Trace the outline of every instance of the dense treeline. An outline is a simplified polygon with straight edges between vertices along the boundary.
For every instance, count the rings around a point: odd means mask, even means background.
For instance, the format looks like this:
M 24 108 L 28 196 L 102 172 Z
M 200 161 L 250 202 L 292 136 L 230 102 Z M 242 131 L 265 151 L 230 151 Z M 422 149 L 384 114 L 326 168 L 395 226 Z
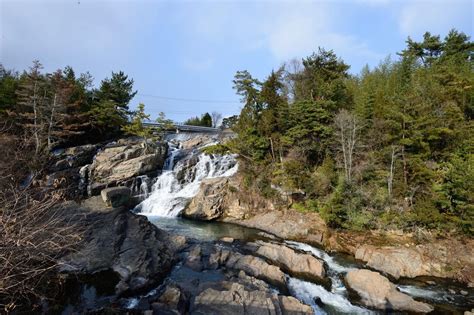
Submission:
M 470 234 L 474 233 L 474 78 L 473 69 L 474 45 L 464 33 L 453 30 L 443 39 L 426 32 L 421 43 L 408 38 L 406 47 L 395 61 L 388 58 L 373 69 L 365 67 L 357 77 L 348 73 L 349 66 L 332 52 L 322 49 L 301 61 L 291 61 L 272 73 L 262 83 L 245 70 L 235 74 L 234 89 L 242 96 L 243 108 L 239 116 L 225 120 L 224 124 L 233 128 L 239 136 L 229 146 L 241 155 L 247 185 L 259 189 L 266 197 L 276 197 L 279 189 L 303 195 L 303 200 L 291 206 L 302 211 L 318 211 L 332 227 L 357 229 L 376 228 L 405 228 L 422 227 Z
M 120 134 L 122 126 L 127 124 L 132 113 L 127 106 L 136 93 L 133 89 L 133 80 L 122 72 L 112 73 L 111 77 L 102 80 L 98 89 L 93 88 L 93 78 L 88 72 L 77 76 L 71 66 L 51 73 L 42 73 L 43 66 L 35 60 L 29 70 L 21 73 L 6 69 L 0 64 L 0 114 L 6 130 L 16 132 L 21 131 L 35 139 L 36 150 L 50 149 L 67 142 L 83 142 L 98 137 L 103 140 Z
M 47 160 L 50 152 L 57 147 L 93 142 L 110 139 L 122 135 L 127 126 L 136 114 L 129 109 L 129 103 L 136 93 L 133 89 L 133 80 L 122 72 L 112 72 L 111 77 L 102 80 L 98 88 L 93 88 L 93 78 L 88 72 L 77 76 L 71 66 L 51 73 L 44 73 L 42 65 L 38 61 L 34 61 L 32 66 L 21 74 L 12 70 L 7 70 L 0 64 L 0 118 L 2 132 L 20 137 L 23 142 L 31 145 L 31 149 L 34 153 L 31 162 L 39 165 L 30 165 L 32 169 L 40 169 L 40 161 Z
M 208 113 L 206 113 L 202 115 L 201 116 L 200 118 L 196 116 L 197 117 L 192 117 L 183 122 L 187 125 L 199 126 L 208 127 L 212 127 L 213 125 L 213 121 L 211 115 Z

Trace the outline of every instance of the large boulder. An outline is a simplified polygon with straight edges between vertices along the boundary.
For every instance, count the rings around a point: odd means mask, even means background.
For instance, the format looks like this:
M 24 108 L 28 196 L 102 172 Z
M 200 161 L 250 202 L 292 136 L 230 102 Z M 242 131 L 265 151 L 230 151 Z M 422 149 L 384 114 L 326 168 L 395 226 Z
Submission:
M 397 247 L 393 247 L 378 248 L 374 246 L 366 245 L 362 245 L 355 251 L 355 258 L 366 262 L 369 267 L 385 272 L 395 278 L 404 277 L 413 277 L 430 274 L 429 267 L 424 262 L 421 253 L 411 248 Z
M 131 193 L 131 189 L 127 187 L 111 187 L 113 188 L 108 188 L 101 191 L 101 196 L 104 202 L 109 206 L 115 208 L 128 205 L 128 204 L 130 200 Z
M 403 311 L 419 313 L 428 313 L 434 310 L 434 308 L 428 304 L 416 301 L 411 297 L 406 294 L 399 292 L 394 284 L 392 283 L 385 277 L 376 272 L 371 271 L 369 270 L 362 269 L 349 271 L 345 277 L 346 282 L 349 288 L 357 293 L 360 298 L 362 303 L 367 306 L 386 311 Z
M 209 288 L 200 293 L 193 301 L 190 308 L 190 314 L 200 314 L 204 315 L 219 314 L 237 314 L 260 315 L 272 314 L 295 315 L 315 314 L 310 306 L 303 304 L 293 297 L 277 295 L 277 294 L 264 291 L 247 289 L 244 285 L 237 283 L 225 283 L 223 290 L 218 290 Z
M 252 243 L 250 245 L 255 247 L 255 252 L 256 254 L 264 257 L 274 263 L 282 267 L 283 269 L 296 276 L 300 276 L 310 278 L 321 281 L 325 276 L 325 270 L 322 262 L 310 254 L 298 252 L 288 247 L 283 245 L 259 241 Z
M 64 218 L 72 217 L 77 220 L 76 225 L 77 229 L 84 232 L 82 245 L 76 250 L 62 259 L 63 271 L 69 273 L 92 274 L 106 270 L 112 270 L 119 275 L 120 281 L 115 288 L 117 294 L 142 290 L 159 282 L 173 266 L 177 258 L 176 254 L 185 244 L 185 239 L 179 236 L 175 236 L 159 229 L 142 216 L 136 215 L 128 211 L 113 210 L 105 211 L 92 211 L 88 209 L 79 207 L 76 203 L 70 202 L 65 207 Z M 67 221 L 72 222 L 72 218 Z
M 251 255 L 243 255 L 235 252 L 231 252 L 225 264 L 225 267 L 231 269 L 244 271 L 245 273 L 254 277 L 262 280 L 278 288 L 284 292 L 287 290 L 287 284 L 285 275 L 279 267 L 269 264 L 262 259 Z
M 222 214 L 224 210 L 224 196 L 228 180 L 227 178 L 210 178 L 202 181 L 199 192 L 192 200 L 188 206 L 183 212 L 183 216 L 194 219 L 203 220 L 213 220 L 219 218 Z
M 405 246 L 389 246 L 359 245 L 355 251 L 355 257 L 360 260 L 366 262 L 369 267 L 386 273 L 395 278 L 404 277 L 433 276 L 447 278 L 455 278 L 462 282 L 466 283 L 470 286 L 474 286 L 474 240 L 470 239 L 459 240 L 455 239 L 447 239 L 415 245 L 416 244 L 405 244 Z
M 166 143 L 155 143 L 149 142 L 145 145 L 143 140 L 134 138 L 120 140 L 116 143 L 110 144 L 97 154 L 89 168 L 89 185 L 88 189 L 90 195 L 95 195 L 105 188 L 121 185 L 130 186 L 135 182 L 136 177 L 151 174 L 155 175 L 162 169 L 167 153 L 167 147 Z

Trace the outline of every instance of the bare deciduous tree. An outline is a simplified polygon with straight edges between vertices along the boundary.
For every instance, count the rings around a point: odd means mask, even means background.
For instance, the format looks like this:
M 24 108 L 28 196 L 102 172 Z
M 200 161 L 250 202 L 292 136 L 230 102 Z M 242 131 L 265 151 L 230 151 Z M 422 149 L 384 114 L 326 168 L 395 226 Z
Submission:
M 35 140 L 35 151 L 37 156 L 42 146 L 41 135 L 43 131 L 43 126 L 42 121 L 44 113 L 44 101 L 41 95 L 41 89 L 44 84 L 44 80 L 40 72 L 43 67 L 39 61 L 35 60 L 23 83 L 17 93 L 19 99 L 18 104 L 22 109 L 20 116 L 21 116 L 24 123 L 23 128 L 29 131 Z
M 222 114 L 218 112 L 214 111 L 213 111 L 211 115 L 212 119 L 212 125 L 215 129 L 218 126 L 221 121 L 222 118 Z
M 362 127 L 360 123 L 356 117 L 351 113 L 347 110 L 343 109 L 336 115 L 335 120 L 336 137 L 340 145 L 340 150 L 342 154 L 345 176 L 346 181 L 350 183 L 352 181 L 352 177 L 354 158 L 358 144 L 360 131 Z
M 387 178 L 388 196 L 388 197 L 391 202 L 392 197 L 393 183 L 394 175 L 395 163 L 396 159 L 399 154 L 399 148 L 396 146 L 392 146 L 391 149 L 391 157 L 389 173 L 388 180 Z
M 38 305 L 40 300 L 53 294 L 57 294 L 57 290 L 51 289 L 59 285 L 58 268 L 61 264 L 60 258 L 75 247 L 81 240 L 81 233 L 80 229 L 71 217 L 65 217 L 61 202 L 63 198 L 61 191 L 47 191 L 43 188 L 34 188 L 30 186 L 33 180 L 23 181 L 28 173 L 25 168 L 25 160 L 32 157 L 28 153 L 30 149 L 34 150 L 35 144 L 30 145 L 25 141 L 21 141 L 12 137 L 0 135 L 0 149 L 3 153 L 0 157 L 0 313 L 8 313 L 15 310 L 22 312 L 22 306 Z M 20 145 L 11 145 L 15 143 Z

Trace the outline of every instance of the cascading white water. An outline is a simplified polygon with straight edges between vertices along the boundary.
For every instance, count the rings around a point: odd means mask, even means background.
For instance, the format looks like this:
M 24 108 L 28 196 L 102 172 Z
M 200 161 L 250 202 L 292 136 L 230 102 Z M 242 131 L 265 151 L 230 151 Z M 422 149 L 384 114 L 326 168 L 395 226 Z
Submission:
M 234 175 L 237 171 L 238 165 L 234 155 L 208 155 L 201 152 L 201 148 L 195 149 L 189 152 L 181 148 L 180 144 L 181 138 L 176 138 L 169 142 L 170 150 L 161 175 L 158 176 L 151 189 L 151 192 L 147 198 L 137 206 L 137 210 L 143 215 L 154 216 L 176 217 L 180 214 L 192 197 L 198 193 L 201 182 L 205 179 L 209 178 L 226 177 Z

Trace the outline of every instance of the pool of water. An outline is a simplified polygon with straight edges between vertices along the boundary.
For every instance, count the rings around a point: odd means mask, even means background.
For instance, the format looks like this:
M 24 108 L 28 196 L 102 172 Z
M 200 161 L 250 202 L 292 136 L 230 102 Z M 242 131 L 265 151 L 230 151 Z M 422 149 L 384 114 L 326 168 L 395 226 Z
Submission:
M 200 241 L 215 241 L 225 237 L 230 237 L 236 239 L 245 240 L 247 241 L 265 238 L 265 234 L 262 231 L 233 224 L 220 222 L 214 222 L 198 221 L 175 217 L 166 217 L 148 216 L 149 221 L 156 225 L 158 228 L 180 235 Z
M 306 252 L 324 261 L 328 277 L 331 279 L 331 287 L 327 288 L 309 281 L 288 276 L 288 282 L 290 293 L 303 302 L 312 306 L 316 314 L 376 314 L 380 312 L 367 309 L 356 304 L 352 301 L 343 281 L 344 275 L 352 269 L 364 268 L 364 264 L 347 255 L 339 254 L 330 254 L 321 249 L 305 243 L 279 239 L 259 230 L 228 223 L 214 221 L 210 222 L 195 221 L 181 218 L 159 217 L 148 216 L 149 220 L 160 228 L 170 232 L 182 235 L 200 242 L 216 241 L 224 237 L 230 237 L 243 242 L 248 241 L 263 240 L 281 243 L 297 250 Z M 428 277 L 413 279 L 400 279 L 396 284 L 399 290 L 418 300 L 427 302 L 436 308 L 435 312 L 446 314 L 463 314 L 467 310 L 474 307 L 474 293 L 472 289 L 468 289 L 456 282 Z M 173 276 L 188 273 L 178 266 Z

